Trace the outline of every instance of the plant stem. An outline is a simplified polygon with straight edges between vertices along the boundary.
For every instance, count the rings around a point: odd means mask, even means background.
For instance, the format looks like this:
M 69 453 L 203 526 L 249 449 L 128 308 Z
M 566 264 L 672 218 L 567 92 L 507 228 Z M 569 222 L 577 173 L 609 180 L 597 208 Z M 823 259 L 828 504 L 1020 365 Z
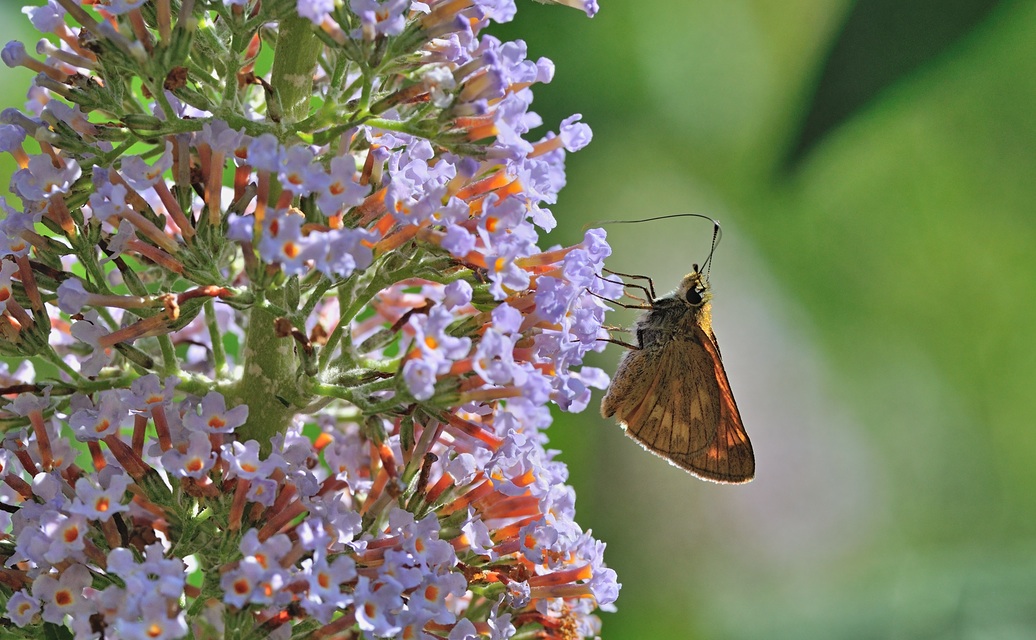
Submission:
M 259 442 L 262 455 L 268 455 L 271 450 L 271 438 L 286 431 L 297 408 L 308 404 L 308 399 L 302 399 L 296 382 L 299 360 L 294 351 L 294 343 L 291 339 L 278 336 L 274 324 L 277 315 L 264 305 L 258 303 L 251 308 L 242 355 L 243 366 L 241 379 L 229 390 L 228 405 L 247 404 L 249 409 L 247 422 L 238 431 L 242 442 L 253 438 Z M 267 292 L 275 305 L 281 305 L 284 301 L 273 296 L 283 297 L 283 290 L 272 290 Z
M 206 323 L 212 346 L 212 351 L 215 368 L 216 380 L 226 377 L 228 368 L 226 355 L 222 341 L 222 335 L 219 329 L 215 306 L 211 298 L 205 301 L 204 310 Z
M 313 73 L 319 54 L 325 45 L 315 36 L 313 22 L 293 14 L 281 21 L 275 51 L 275 57 L 271 72 L 271 84 L 278 92 L 285 122 L 296 122 L 309 115 L 310 100 L 313 94 Z

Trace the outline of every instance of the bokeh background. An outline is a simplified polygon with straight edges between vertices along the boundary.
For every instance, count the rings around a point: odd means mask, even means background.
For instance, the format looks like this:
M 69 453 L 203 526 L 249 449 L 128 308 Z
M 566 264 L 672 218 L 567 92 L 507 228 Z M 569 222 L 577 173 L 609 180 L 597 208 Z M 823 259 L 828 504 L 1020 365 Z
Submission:
M 577 242 L 586 223 L 693 211 L 721 219 L 725 231 L 712 268 L 715 325 L 731 382 L 757 454 L 757 480 L 738 488 L 704 483 L 646 453 L 592 408 L 578 416 L 559 415 L 550 434 L 578 492 L 578 521 L 609 544 L 606 557 L 623 584 L 617 612 L 603 614 L 603 637 L 613 640 L 753 638 L 1036 638 L 1036 104 L 1036 2 L 976 0 L 701 0 L 605 0 L 593 21 L 574 10 L 520 0 L 517 20 L 495 32 L 528 41 L 531 57 L 547 56 L 559 65 L 553 84 L 536 87 L 536 108 L 549 128 L 576 111 L 595 129 L 591 147 L 569 157 L 569 183 L 554 211 L 561 224 L 548 244 Z M 613 269 L 652 276 L 659 290 L 667 290 L 708 253 L 712 227 L 700 219 L 609 227 Z M 34 42 L 14 0 L 0 3 L 0 38 Z M 29 74 L 6 69 L 0 77 L 2 106 L 21 106 Z M 593 363 L 613 373 L 620 348 L 611 347 Z M 618 311 L 612 322 L 628 326 L 634 316 Z

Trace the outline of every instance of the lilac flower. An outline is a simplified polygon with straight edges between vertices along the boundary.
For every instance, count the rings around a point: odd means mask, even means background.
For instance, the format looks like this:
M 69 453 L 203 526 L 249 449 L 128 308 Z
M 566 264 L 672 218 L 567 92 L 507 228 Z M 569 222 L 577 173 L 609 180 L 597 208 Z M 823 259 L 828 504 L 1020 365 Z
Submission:
M 25 130 L 17 126 L 8 124 L 4 124 L 0 126 L 0 151 L 8 153 L 14 153 L 21 150 L 26 137 Z
M 478 640 L 482 637 L 472 622 L 467 619 L 461 619 L 451 630 L 446 640 Z
M 600 10 L 596 0 L 536 0 L 539 2 L 546 4 L 552 3 L 564 5 L 583 10 L 588 17 L 593 17 Z
M 39 533 L 46 537 L 50 544 L 47 550 L 43 553 L 43 559 L 52 566 L 69 559 L 78 560 L 83 560 L 88 524 L 84 517 L 79 515 L 67 516 L 52 511 L 42 515 L 40 519 L 40 529 Z
M 25 383 L 35 378 L 35 369 L 31 362 L 22 360 L 14 371 L 10 371 L 10 365 L 6 362 L 0 362 L 0 385 L 5 386 L 11 386 L 21 383 Z M 3 449 L 0 449 L 1 454 Z
M 411 320 L 411 326 L 414 331 L 414 343 L 421 353 L 423 358 L 438 365 L 440 370 L 451 362 L 458 360 L 469 353 L 471 341 L 468 337 L 459 338 L 450 335 L 445 331 L 454 318 L 443 306 L 437 306 L 432 308 L 426 316 L 416 317 Z
M 73 564 L 56 578 L 48 574 L 40 575 L 32 584 L 32 597 L 43 603 L 42 617 L 44 621 L 56 624 L 62 624 L 66 615 L 82 619 L 87 618 L 94 612 L 90 602 L 82 591 L 91 584 L 90 572 L 85 565 Z
M 442 246 L 446 249 L 453 255 L 461 258 L 469 254 L 475 249 L 476 243 L 476 236 L 462 227 L 456 225 L 452 225 L 447 228 L 446 235 L 442 242 Z
M 175 376 L 169 376 L 164 381 L 154 374 L 149 374 L 136 379 L 132 382 L 128 391 L 121 394 L 131 411 L 149 413 L 155 408 L 171 403 L 178 380 Z
M 18 270 L 18 266 L 15 262 L 5 260 L 0 265 L 0 312 L 6 311 L 8 301 L 13 297 L 13 290 L 12 277 Z
M 563 120 L 560 126 L 560 136 L 567 151 L 572 152 L 578 151 L 588 145 L 592 138 L 592 133 L 589 127 L 585 124 L 579 122 L 582 116 L 578 113 Z
M 185 564 L 179 558 L 165 558 L 161 543 L 154 543 L 146 546 L 143 551 L 143 562 L 138 562 L 130 550 L 122 547 L 114 549 L 107 556 L 107 566 L 109 571 L 120 578 L 126 584 L 128 596 L 128 605 L 137 609 L 142 598 L 150 593 L 155 593 L 167 598 L 177 598 L 182 595 L 185 583 Z
M 494 608 L 489 617 L 487 624 L 490 629 L 490 640 L 504 640 L 511 637 L 515 634 L 516 629 L 511 622 L 511 614 L 507 613 L 503 614 L 498 614 L 498 609 Z
M 291 548 L 291 542 L 285 535 L 275 535 L 264 541 L 260 541 L 257 530 L 251 528 L 242 538 L 240 546 L 244 561 L 258 563 L 264 570 L 271 571 L 276 570 L 277 565 L 283 557 Z
M 44 155 L 37 155 L 30 158 L 27 168 L 21 169 L 14 174 L 11 179 L 11 190 L 20 197 L 27 201 L 41 201 L 46 200 L 55 195 L 67 193 L 71 186 L 81 175 L 80 165 L 74 160 L 61 161 L 57 167 L 50 158 Z
M 19 394 L 15 399 L 3 406 L 4 410 L 9 411 L 14 414 L 28 416 L 35 412 L 41 413 L 45 411 L 50 403 L 50 389 L 48 389 L 43 396 L 34 396 L 31 394 Z
M 374 239 L 374 235 L 364 230 L 350 229 L 333 229 L 311 239 L 311 250 L 307 253 L 313 258 L 313 265 L 316 270 L 328 276 L 347 277 L 355 271 L 366 269 L 372 263 L 373 255 L 367 243 Z
M 0 252 L 16 258 L 27 255 L 31 246 L 27 238 L 32 232 L 35 221 L 31 216 L 23 215 L 7 206 L 2 196 L 0 196 L 0 205 L 7 217 L 0 221 Z
M 260 461 L 259 455 L 260 453 L 258 441 L 251 440 L 245 443 L 233 442 L 222 446 L 222 457 L 230 465 L 226 472 L 228 477 L 239 477 L 249 480 L 260 479 L 268 475 L 278 465 L 277 460 L 278 456 L 272 456 L 264 461 Z
M 301 606 L 320 621 L 326 623 L 330 621 L 335 611 L 350 604 L 353 596 L 342 592 L 342 585 L 356 578 L 355 563 L 349 556 L 342 555 L 329 562 L 324 554 L 315 554 L 313 558 L 303 562 L 301 574 L 308 584 L 307 594 Z
M 6 611 L 8 616 L 14 624 L 20 627 L 28 626 L 32 621 L 35 616 L 39 614 L 41 606 L 40 601 L 25 591 L 16 591 L 8 602 Z
M 489 328 L 479 342 L 473 361 L 474 370 L 486 381 L 495 384 L 506 384 L 517 378 L 524 378 L 524 370 L 517 365 L 513 357 L 513 350 L 516 339 L 508 337 L 494 328 Z
M 463 280 L 458 280 L 446 286 L 444 290 L 443 304 L 447 309 L 452 310 L 459 307 L 463 307 L 471 302 L 473 290 L 470 284 Z
M 231 213 L 228 217 L 228 228 L 227 239 L 237 242 L 251 242 L 253 235 L 254 217 L 250 216 L 247 217 Z
M 217 457 L 205 432 L 195 431 L 189 434 L 187 446 L 182 452 L 176 448 L 170 449 L 161 454 L 161 462 L 164 469 L 175 477 L 187 477 L 197 479 L 205 478 L 213 467 Z
M 277 481 L 269 478 L 255 478 L 250 481 L 246 497 L 249 502 L 255 503 L 269 508 L 274 503 L 279 485 Z
M 344 154 L 331 159 L 328 184 L 317 193 L 317 206 L 329 215 L 333 215 L 345 208 L 359 205 L 370 192 L 370 187 L 361 185 L 355 181 L 356 167 L 356 160 L 350 154 Z
M 145 0 L 107 0 L 105 3 L 105 10 L 114 15 L 120 15 L 137 9 L 144 4 Z
M 349 0 L 350 9 L 360 18 L 362 27 L 358 36 L 371 41 L 378 35 L 397 35 L 402 32 L 405 22 L 404 13 L 409 7 L 409 0 Z
M 140 606 L 140 621 L 120 619 L 115 626 L 120 638 L 131 640 L 169 640 L 184 637 L 188 632 L 185 612 L 181 611 L 173 617 L 168 616 L 166 599 L 156 595 L 147 595 Z
M 417 586 L 408 602 L 408 607 L 412 610 L 426 611 L 430 619 L 440 624 L 449 624 L 455 621 L 456 615 L 446 607 L 446 600 L 447 596 L 460 597 L 465 593 L 467 585 L 465 578 L 459 573 L 446 573 L 442 575 L 426 574 L 421 584 Z
M 259 591 L 262 585 L 261 581 L 265 572 L 259 564 L 251 563 L 243 564 L 223 574 L 220 579 L 220 587 L 224 594 L 223 599 L 225 603 L 238 608 L 244 608 L 255 599 L 260 599 Z
M 516 13 L 515 0 L 481 0 L 475 4 L 486 18 L 502 23 L 511 21 Z
M 27 53 L 24 44 L 18 41 L 11 41 L 6 43 L 0 52 L 0 59 L 7 67 L 14 68 L 23 65 L 27 57 Z
M 107 485 L 104 489 L 96 485 L 91 479 L 81 478 L 75 485 L 76 499 L 69 509 L 71 513 L 81 515 L 90 520 L 108 521 L 115 513 L 126 512 L 130 508 L 121 502 L 132 480 L 126 475 L 122 474 L 114 475 L 109 474 Z
M 396 616 L 394 612 L 402 609 L 404 602 L 402 596 L 402 588 L 392 582 L 374 582 L 365 576 L 361 575 L 354 590 L 353 599 L 356 604 L 356 620 L 361 631 L 376 636 L 391 636 L 398 633 L 402 629 L 396 622 Z
M 436 380 L 436 372 L 438 368 L 434 362 L 422 359 L 412 359 L 405 363 L 402 371 L 403 377 L 411 394 L 418 400 L 426 400 L 432 397 Z
M 306 262 L 314 251 L 314 244 L 302 232 L 304 217 L 283 212 L 273 212 L 264 223 L 264 231 L 259 246 L 260 256 L 267 261 L 280 264 L 285 273 L 297 275 L 306 272 Z
M 245 423 L 248 416 L 249 407 L 245 405 L 240 405 L 228 410 L 223 395 L 212 390 L 203 398 L 200 405 L 200 415 L 192 411 L 185 416 L 184 422 L 185 426 L 192 430 L 210 434 L 230 433 Z
M 244 132 L 231 128 L 225 120 L 215 119 L 205 124 L 196 136 L 196 142 L 208 145 L 214 151 L 227 155 L 232 154 L 242 145 L 244 138 Z
M 317 191 L 325 191 L 330 185 L 330 178 L 319 164 L 314 162 L 314 153 L 308 148 L 301 146 L 291 146 L 281 154 L 281 165 L 279 169 L 279 179 L 284 188 L 288 189 L 299 195 L 305 196 Z
M 60 121 L 84 136 L 95 137 L 98 132 L 97 128 L 91 123 L 87 114 L 82 111 L 78 105 L 70 107 L 61 102 L 55 101 L 50 101 L 44 106 L 41 116 L 48 121 Z M 97 147 L 103 151 L 111 151 L 110 143 L 100 142 Z
M 610 380 L 602 369 L 591 367 L 582 367 L 579 371 L 570 373 L 562 377 L 557 378 L 550 398 L 565 411 L 576 412 L 585 409 L 590 400 L 590 388 L 606 389 Z
M 11 622 L 27 628 L 44 620 L 80 637 L 169 638 L 222 635 L 244 620 L 256 634 L 284 639 L 299 632 L 334 638 L 356 629 L 369 638 L 505 638 L 564 628 L 566 633 L 597 634 L 596 607 L 608 607 L 619 587 L 598 543 L 574 522 L 574 496 L 564 467 L 544 448 L 552 405 L 579 411 L 606 376 L 581 360 L 600 345 L 607 296 L 621 296 L 623 285 L 600 278 L 609 249 L 602 233 L 590 232 L 578 246 L 541 249 L 541 233 L 552 229 L 566 155 L 589 142 L 589 129 L 574 116 L 534 143 L 525 137 L 543 121 L 532 109 L 532 85 L 554 77 L 550 60 L 529 60 L 525 43 L 501 41 L 483 33 L 489 22 L 513 18 L 513 0 L 438 3 L 383 0 L 264 2 L 185 3 L 179 16 L 165 2 L 152 3 L 142 24 L 141 0 L 107 0 L 97 8 L 109 21 L 74 12 L 66 25 L 65 1 L 26 11 L 38 28 L 51 34 L 32 57 L 19 43 L 6 47 L 4 59 L 38 72 L 28 114 L 9 109 L 0 116 L 0 148 L 20 166 L 9 189 L 23 201 L 0 222 L 0 334 L 20 361 L 57 363 L 61 393 L 23 392 L 4 407 L 15 423 L 0 445 L 2 528 L 11 539 L 3 600 Z M 195 24 L 221 24 L 240 13 L 239 36 L 222 43 L 241 69 L 214 68 L 197 47 L 186 48 L 156 96 L 150 51 Z M 273 43 L 275 60 L 287 60 L 310 43 L 318 61 L 308 70 L 258 64 L 261 43 Z M 34 367 L 26 366 L 0 380 L 39 386 Z M 284 7 L 319 27 L 319 34 L 285 14 Z
M 311 20 L 314 24 L 319 25 L 328 18 L 335 5 L 334 0 L 298 0 L 297 8 L 299 16 Z
M 88 294 L 78 278 L 69 278 L 62 282 L 57 289 L 58 303 L 60 309 L 66 313 L 71 314 L 78 313 L 87 302 Z M 0 279 L 2 279 L 3 273 L 3 267 L 0 267 Z
M 144 190 L 150 188 L 161 178 L 162 174 L 171 169 L 173 162 L 172 152 L 173 144 L 167 140 L 164 153 L 150 167 L 141 156 L 130 156 L 125 158 L 122 163 L 122 174 L 131 187 L 138 190 Z
M 79 440 L 98 440 L 118 432 L 128 415 L 128 409 L 124 404 L 120 394 L 114 391 L 108 391 L 100 393 L 96 407 L 79 409 L 69 417 L 69 425 Z
M 64 23 L 65 9 L 55 0 L 48 0 L 45 5 L 37 7 L 23 7 L 22 12 L 29 17 L 34 28 L 42 33 L 48 33 L 55 32 L 60 28 L 64 28 Z
M 124 185 L 108 182 L 99 185 L 95 193 L 91 195 L 89 202 L 92 216 L 117 228 L 119 224 L 119 218 L 123 217 L 130 209 L 126 199 L 128 192 Z

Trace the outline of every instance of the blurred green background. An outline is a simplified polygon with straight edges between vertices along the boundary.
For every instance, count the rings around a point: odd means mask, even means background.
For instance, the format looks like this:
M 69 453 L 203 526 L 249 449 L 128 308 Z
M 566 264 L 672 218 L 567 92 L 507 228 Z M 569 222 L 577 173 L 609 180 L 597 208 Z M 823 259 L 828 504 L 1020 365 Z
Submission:
M 550 128 L 577 111 L 594 130 L 593 144 L 569 158 L 569 183 L 554 211 L 562 225 L 544 244 L 577 242 L 585 223 L 696 211 L 719 218 L 726 230 L 712 268 L 715 325 L 731 382 L 757 454 L 757 480 L 737 488 L 704 483 L 646 453 L 592 407 L 579 416 L 559 415 L 550 437 L 571 469 L 580 524 L 608 543 L 606 558 L 624 584 L 615 614 L 602 614 L 604 639 L 823 638 L 1036 638 L 1036 108 L 1036 3 L 966 1 L 711 0 L 691 3 L 656 0 L 603 0 L 600 14 L 591 21 L 577 11 L 519 0 L 518 18 L 495 33 L 528 41 L 531 57 L 548 56 L 559 66 L 553 84 L 535 87 L 535 107 Z M 612 269 L 651 276 L 666 291 L 707 254 L 712 231 L 706 221 L 688 219 L 609 228 Z M 0 4 L 0 36 L 34 42 L 15 1 Z M 3 106 L 22 106 L 28 72 L 3 73 Z M 613 372 L 620 348 L 611 346 L 594 364 Z M 611 321 L 628 326 L 634 315 L 619 311 Z

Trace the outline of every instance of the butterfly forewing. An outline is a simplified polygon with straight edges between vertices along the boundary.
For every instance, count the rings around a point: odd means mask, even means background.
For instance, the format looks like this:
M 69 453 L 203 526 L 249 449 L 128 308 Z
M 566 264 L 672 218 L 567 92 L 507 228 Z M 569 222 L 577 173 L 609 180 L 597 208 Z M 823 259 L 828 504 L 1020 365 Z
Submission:
M 754 476 L 755 465 L 753 449 L 743 425 L 716 344 L 714 335 L 707 335 L 701 328 L 696 327 L 701 343 L 710 356 L 714 367 L 714 376 L 719 388 L 718 394 L 720 414 L 716 427 L 715 437 L 705 450 L 691 456 L 687 459 L 685 468 L 701 477 L 715 481 L 731 483 L 742 483 L 751 480 Z
M 654 377 L 651 389 L 639 411 L 628 415 L 625 423 L 628 433 L 650 450 L 666 458 L 683 461 L 693 454 L 704 450 L 711 442 L 715 435 L 707 425 L 716 423 L 719 417 L 720 408 L 716 400 L 715 382 L 704 372 L 693 369 L 694 362 L 701 357 L 701 345 L 678 338 L 664 344 L 655 358 L 651 358 L 653 367 L 646 374 Z

